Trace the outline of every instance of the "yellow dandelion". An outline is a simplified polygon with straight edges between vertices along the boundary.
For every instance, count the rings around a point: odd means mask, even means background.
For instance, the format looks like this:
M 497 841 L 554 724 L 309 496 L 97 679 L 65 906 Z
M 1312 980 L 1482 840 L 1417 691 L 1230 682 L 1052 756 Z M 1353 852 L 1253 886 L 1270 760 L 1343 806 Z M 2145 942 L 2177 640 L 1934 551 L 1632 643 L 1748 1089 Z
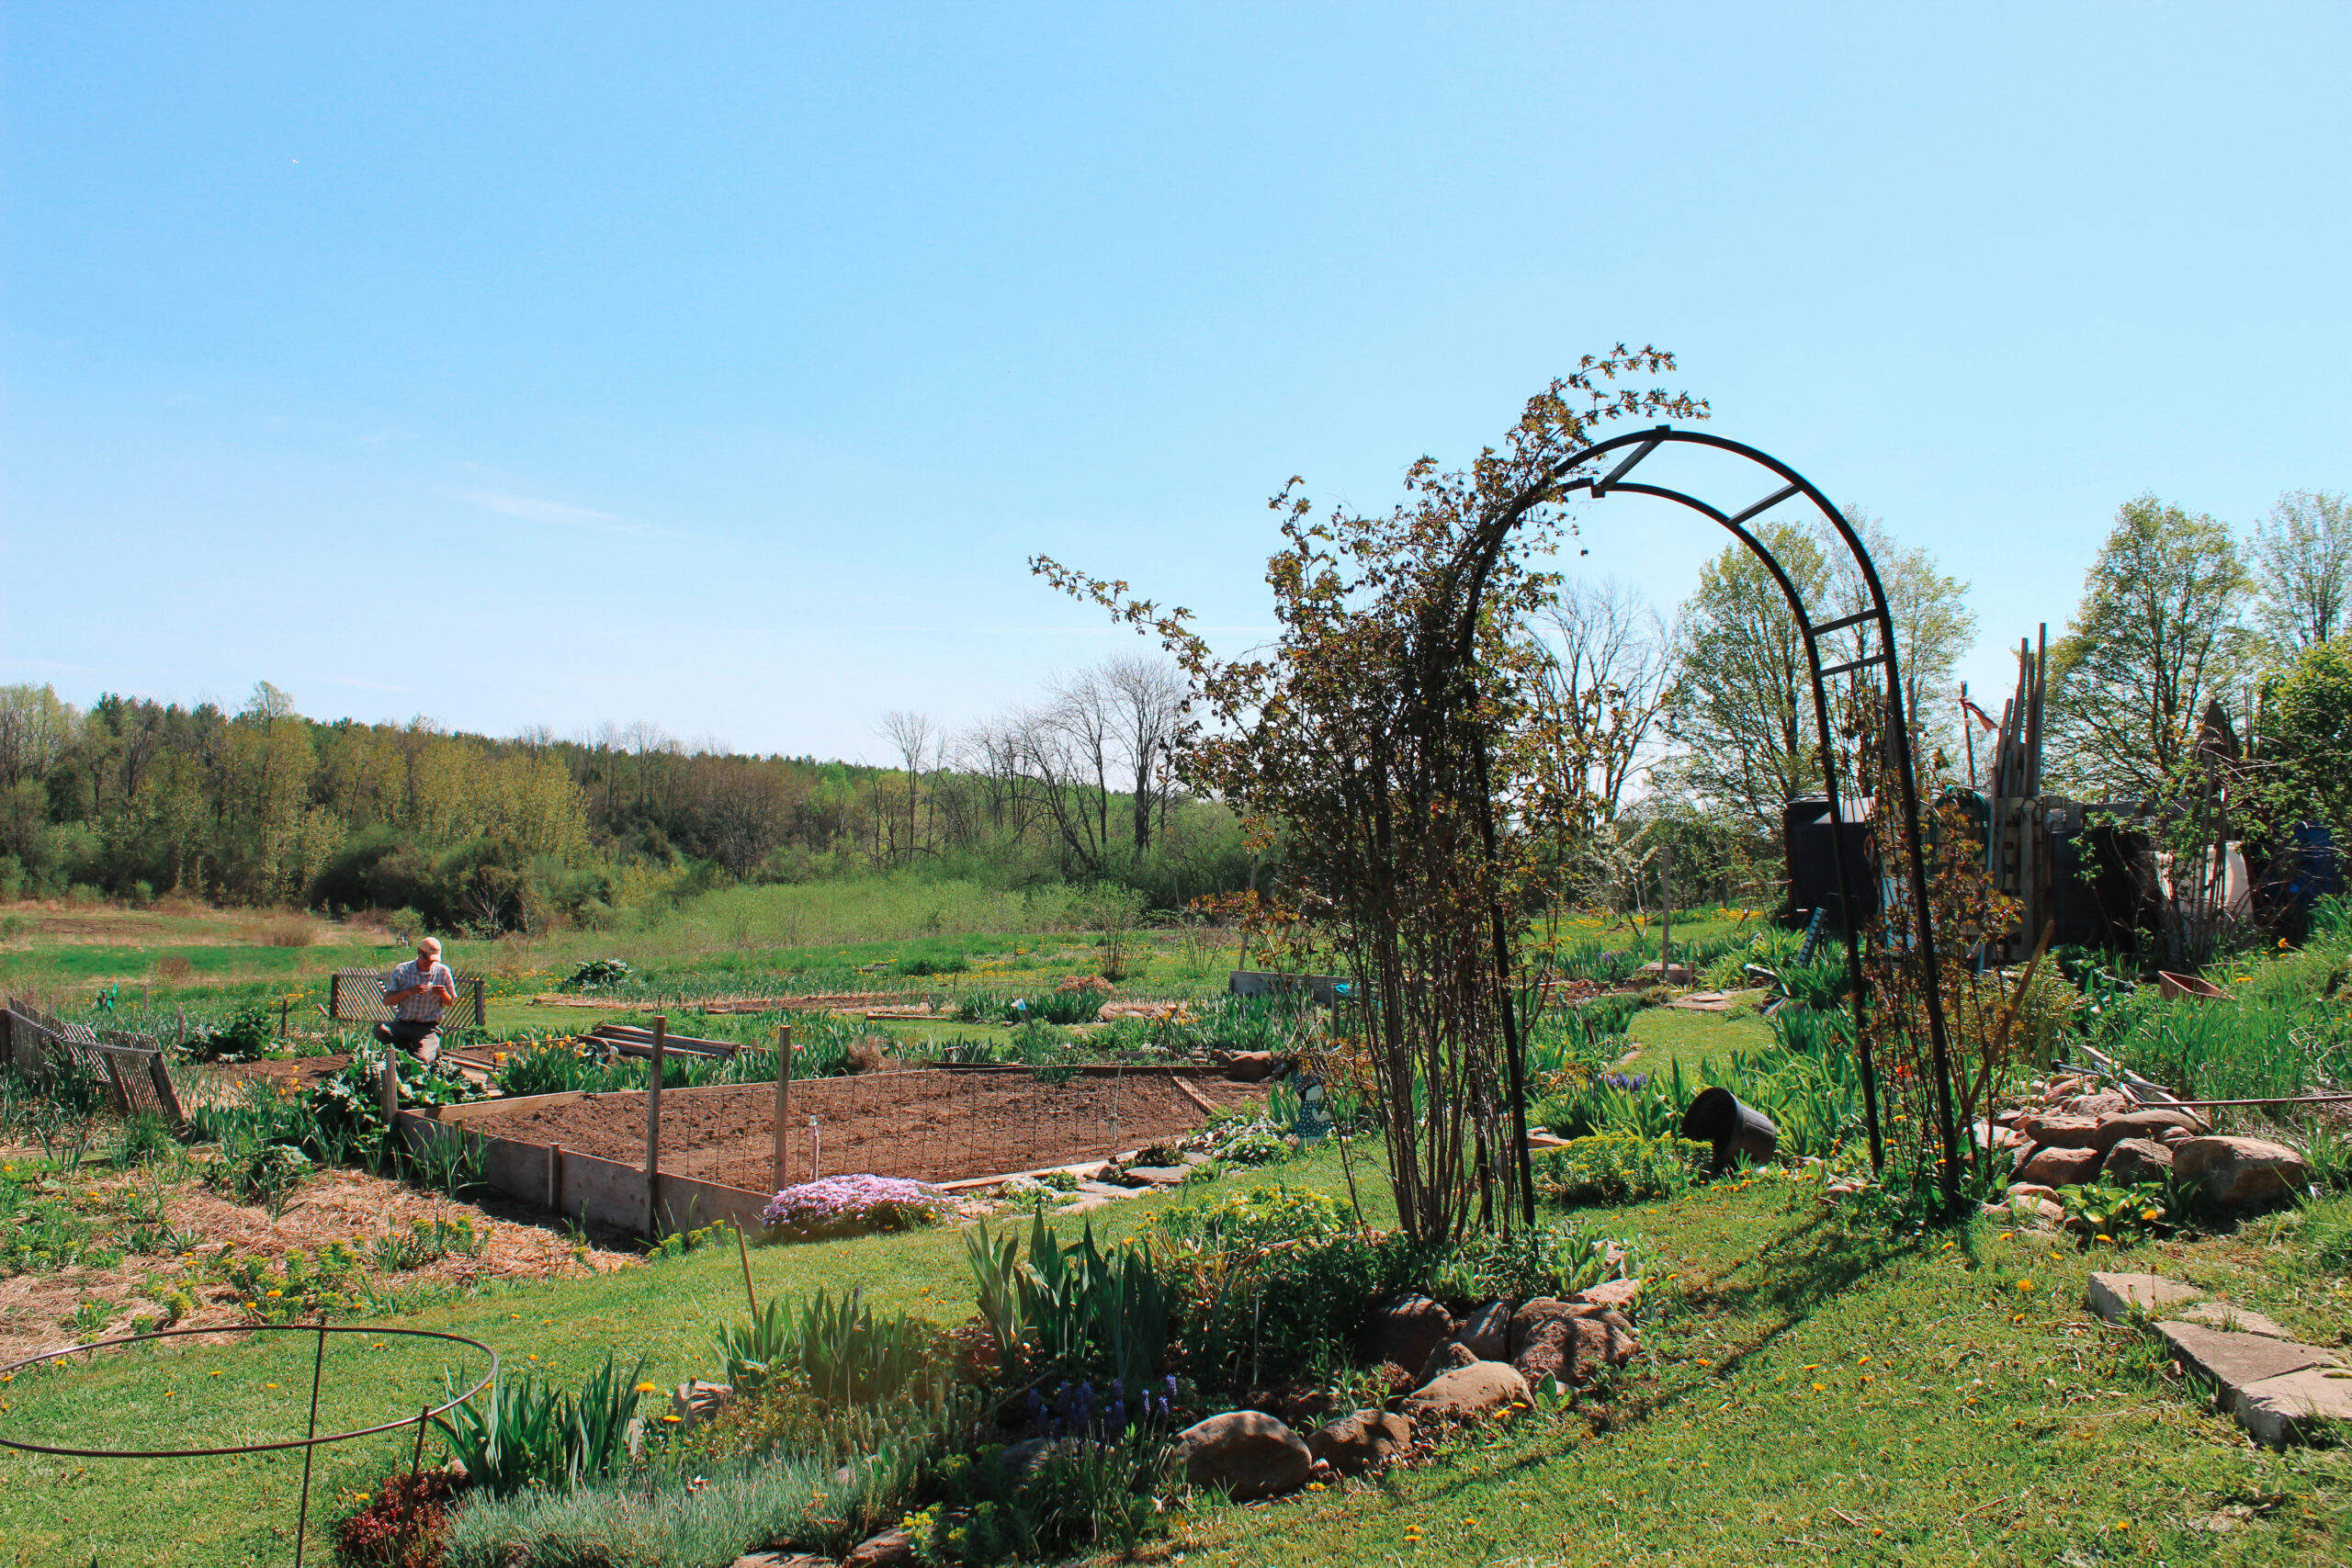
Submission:
M 266 1382 L 263 1386 L 267 1390 L 276 1390 L 280 1386 L 275 1382 Z
M 2034 1283 L 2030 1279 L 2021 1279 L 2017 1281 L 2016 1288 L 2019 1293 L 2031 1293 L 2035 1288 Z
M 1811 1385 L 1814 1392 L 1826 1392 L 1826 1385 L 1819 1382 L 1815 1382 Z
M 664 1424 L 677 1424 L 681 1421 L 681 1417 L 673 1413 L 665 1415 L 661 1418 Z
M 656 1392 L 657 1385 L 649 1381 L 638 1382 L 633 1391 L 640 1394 Z

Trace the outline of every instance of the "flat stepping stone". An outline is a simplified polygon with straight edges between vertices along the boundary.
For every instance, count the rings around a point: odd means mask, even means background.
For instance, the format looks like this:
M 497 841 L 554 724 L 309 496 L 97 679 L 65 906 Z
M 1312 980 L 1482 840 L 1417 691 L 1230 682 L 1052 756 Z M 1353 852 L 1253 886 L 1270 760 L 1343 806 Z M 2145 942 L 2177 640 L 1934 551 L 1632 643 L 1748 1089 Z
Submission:
M 1176 1185 L 1182 1183 L 1189 1173 L 1189 1167 L 1138 1167 L 1128 1168 L 1125 1174 L 1130 1179 L 1143 1181 L 1160 1186 Z
M 2293 1340 L 2293 1335 L 2267 1315 L 2238 1307 L 2225 1302 L 2206 1301 L 2179 1309 L 2175 1314 L 2178 1320 L 2197 1323 L 2225 1331 L 2249 1334 L 2282 1340 Z
M 1125 1199 L 1138 1195 L 1142 1189 L 1130 1188 L 1096 1180 L 1083 1180 L 1079 1183 L 1077 1190 L 1080 1193 L 1106 1200 Z
M 2156 1316 L 2181 1303 L 2204 1300 L 2208 1292 L 2154 1273 L 2096 1272 L 2089 1277 L 2086 1303 L 2096 1314 L 2110 1322 L 2125 1322 L 2136 1314 Z
M 2238 1393 L 2232 1413 L 2249 1434 L 2266 1444 L 2279 1446 L 2307 1435 L 2311 1427 L 2321 1422 L 2352 1423 L 2352 1371 L 2335 1367 L 2307 1369 L 2250 1383 Z
M 1074 1215 L 1086 1213 L 1105 1206 L 1112 1201 L 1109 1197 L 1089 1193 L 1082 1195 L 1071 1202 L 1057 1208 L 1054 1213 L 1063 1215 Z
M 2224 1332 L 2184 1321 L 2159 1321 L 2154 1330 L 2186 1368 L 2220 1387 L 2222 1408 L 2233 1408 L 2238 1393 L 2250 1384 L 2317 1367 L 2335 1366 L 2335 1357 L 2328 1351 L 2263 1335 Z

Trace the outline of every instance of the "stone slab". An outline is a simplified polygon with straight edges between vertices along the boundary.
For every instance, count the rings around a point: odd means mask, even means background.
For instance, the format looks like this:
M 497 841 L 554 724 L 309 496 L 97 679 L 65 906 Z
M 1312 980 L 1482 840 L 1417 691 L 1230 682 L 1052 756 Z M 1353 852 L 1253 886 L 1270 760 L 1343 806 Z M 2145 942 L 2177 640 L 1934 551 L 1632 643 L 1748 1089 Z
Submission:
M 2308 1425 L 2315 1420 L 2352 1422 L 2352 1371 L 2337 1368 L 2312 1368 L 2253 1382 L 2239 1391 L 2232 1410 L 2240 1423 L 2256 1439 L 2277 1447 L 2307 1434 Z
M 2335 1365 L 2335 1358 L 2329 1351 L 2260 1335 L 2220 1331 L 2197 1324 L 2167 1320 L 2156 1323 L 2156 1332 L 2187 1370 L 2221 1387 L 2223 1407 L 2231 1406 L 2238 1392 L 2250 1384 L 2314 1367 Z
M 2152 1273 L 2095 1272 L 2089 1278 L 2086 1304 L 2098 1315 L 2110 1322 L 2124 1322 L 2136 1313 L 2155 1316 L 2180 1303 L 2205 1299 L 2207 1292 L 2185 1283 Z
M 2174 1314 L 2177 1318 L 2227 1331 L 2251 1334 L 2281 1340 L 2293 1340 L 2293 1334 L 2266 1315 L 2221 1301 L 2206 1301 L 2178 1309 Z
M 1081 1180 L 1076 1189 L 1080 1193 L 1107 1200 L 1116 1200 L 1137 1196 L 1147 1189 L 1131 1188 L 1097 1180 Z
M 1189 1167 L 1154 1167 L 1136 1166 L 1128 1168 L 1125 1174 L 1130 1179 L 1148 1182 L 1155 1185 L 1177 1185 L 1183 1181 L 1189 1171 Z

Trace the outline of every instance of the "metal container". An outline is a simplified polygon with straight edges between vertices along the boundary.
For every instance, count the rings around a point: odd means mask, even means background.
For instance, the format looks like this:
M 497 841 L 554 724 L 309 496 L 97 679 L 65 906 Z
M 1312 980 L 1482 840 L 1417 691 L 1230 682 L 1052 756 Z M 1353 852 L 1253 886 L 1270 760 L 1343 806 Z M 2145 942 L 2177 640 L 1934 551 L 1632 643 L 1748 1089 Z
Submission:
M 1758 1164 L 1774 1158 L 1778 1145 L 1778 1128 L 1766 1115 L 1736 1100 L 1727 1089 L 1718 1086 L 1703 1089 L 1692 1101 L 1681 1122 L 1680 1135 L 1687 1140 L 1713 1145 L 1713 1171 L 1719 1174 L 1730 1168 L 1736 1156 L 1744 1155 Z

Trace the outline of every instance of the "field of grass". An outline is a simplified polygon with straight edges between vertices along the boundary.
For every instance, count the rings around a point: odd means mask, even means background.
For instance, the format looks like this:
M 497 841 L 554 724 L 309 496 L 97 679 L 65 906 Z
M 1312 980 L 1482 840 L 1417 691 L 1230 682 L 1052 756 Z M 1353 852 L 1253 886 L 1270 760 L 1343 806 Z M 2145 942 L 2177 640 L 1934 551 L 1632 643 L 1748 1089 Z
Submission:
M 1650 1282 L 1642 1353 L 1608 1401 L 1476 1430 L 1450 1442 L 1436 1463 L 1263 1505 L 1188 1505 L 1144 1558 L 1238 1568 L 1347 1562 L 1458 1564 L 2124 1562 L 2323 1563 L 2352 1558 L 2352 1447 L 2266 1452 L 2207 1407 L 2137 1332 L 2099 1323 L 2082 1307 L 2093 1269 L 2161 1269 L 2275 1317 L 2312 1343 L 2352 1347 L 2352 1246 L 2313 1248 L 2312 1235 L 2352 1235 L 2352 1199 L 2335 1197 L 2209 1236 L 2091 1247 L 1980 1217 L 1946 1229 L 1904 1230 L 1822 1197 L 1817 1176 L 1786 1167 L 1646 1203 L 1577 1211 L 1632 1246 Z M 137 1562 L 198 1568 L 289 1560 L 300 1458 L 110 1461 L 0 1456 L 0 1562 Z M 966 905 L 970 930 L 920 929 L 932 909 L 896 894 L 865 925 L 786 948 L 736 942 L 724 912 L 682 912 L 676 932 L 571 934 L 570 953 L 619 956 L 693 996 L 786 982 L 918 991 L 1046 987 L 1100 961 L 1087 932 L 1023 929 L 1002 906 Z M 578 1380 L 613 1353 L 662 1385 L 717 1371 L 711 1333 L 743 1308 L 743 1281 L 731 1245 L 613 1273 L 498 1286 L 385 1324 L 481 1338 L 515 1368 Z M 110 1356 L 93 1366 L 21 1373 L 0 1386 L 0 1433 L 18 1439 L 134 1445 L 293 1435 L 308 1402 L 311 1343 L 280 1335 Z M 299 980 L 237 974 L 275 961 L 391 962 L 370 942 L 285 949 L 239 941 L 235 921 L 173 915 L 107 940 L 18 933 L 0 958 L 0 978 L 71 987 L 162 952 L 236 955 L 169 991 L 199 1001 Z M 958 1324 L 973 1305 L 962 1232 L 948 1228 L 752 1251 L 759 1295 L 862 1285 L 876 1304 Z M 450 1347 L 390 1336 L 332 1340 L 322 1426 L 355 1427 L 411 1413 L 466 1363 Z M 1761 1019 L 1652 1008 L 1632 1020 L 1633 1071 L 1690 1067 L 1770 1040 Z M 527 954 L 454 943 L 457 965 L 504 962 L 494 1024 L 579 1027 L 580 1013 L 524 1004 L 558 967 L 551 942 Z M 1152 995 L 1213 992 L 1232 959 L 1163 933 L 1150 942 L 1128 988 Z M 2342 956 L 2313 953 L 2248 964 L 2239 1009 L 2256 1021 L 2315 992 Z M 406 1453 L 389 1437 L 321 1453 L 313 1518 Z M 1280 1179 L 1346 1193 L 1340 1160 L 1329 1148 L 1279 1168 L 1226 1176 L 1209 1195 Z M 1176 1197 L 1116 1203 L 1092 1216 L 1097 1236 L 1124 1236 Z M 1381 1178 L 1358 1160 L 1358 1184 L 1373 1224 L 1394 1218 Z M 2147 1011 L 2119 1027 L 2162 1045 L 2174 1015 Z M 753 889 L 741 897 L 765 919 L 804 890 Z M 1678 940 L 1729 940 L 1740 924 L 1679 922 Z

